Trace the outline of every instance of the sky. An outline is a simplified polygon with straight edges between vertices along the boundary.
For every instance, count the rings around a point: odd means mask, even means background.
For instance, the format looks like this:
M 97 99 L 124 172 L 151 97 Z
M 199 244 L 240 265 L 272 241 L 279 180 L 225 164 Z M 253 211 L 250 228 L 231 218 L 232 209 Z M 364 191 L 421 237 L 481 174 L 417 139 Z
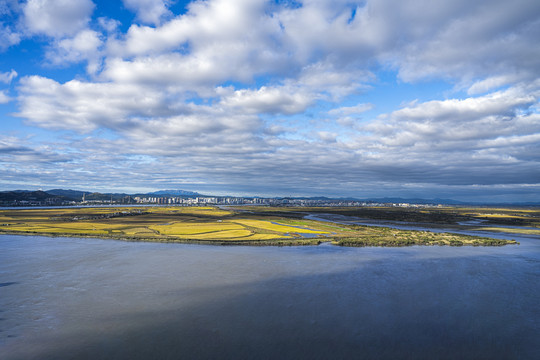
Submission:
M 540 201 L 540 2 L 535 0 L 366 0 L 362 1 L 340 0 L 209 0 L 201 1 L 157 0 L 0 0 L 0 190 L 65 188 L 89 191 L 142 192 L 164 189 L 183 189 L 216 195 L 447 198 L 465 201 L 499 202 Z

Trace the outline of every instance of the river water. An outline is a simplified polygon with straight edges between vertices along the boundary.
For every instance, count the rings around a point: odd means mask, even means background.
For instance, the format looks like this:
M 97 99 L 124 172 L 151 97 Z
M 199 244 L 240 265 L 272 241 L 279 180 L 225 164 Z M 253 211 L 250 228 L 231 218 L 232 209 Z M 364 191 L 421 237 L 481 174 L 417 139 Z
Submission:
M 83 238 L 60 238 L 0 235 L 0 359 L 11 359 L 368 359 L 540 359 L 540 238 L 511 236 L 522 244 L 502 247 L 452 247 L 348 248 L 327 245 L 304 247 L 235 247 L 174 244 L 139 243 Z

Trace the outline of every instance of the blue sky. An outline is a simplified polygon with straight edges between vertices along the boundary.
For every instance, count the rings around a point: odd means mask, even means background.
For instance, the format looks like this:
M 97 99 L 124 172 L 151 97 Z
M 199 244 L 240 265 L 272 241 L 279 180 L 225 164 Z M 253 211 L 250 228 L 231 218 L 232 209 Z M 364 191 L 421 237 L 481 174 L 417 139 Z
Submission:
M 133 192 L 175 188 L 217 194 L 279 196 L 421 197 L 494 202 L 540 201 L 540 46 L 540 2 L 531 0 L 449 1 L 334 0 L 284 1 L 238 0 L 177 1 L 171 0 L 30 0 L 26 1 L 0 0 L 0 190 L 68 188 L 85 190 Z

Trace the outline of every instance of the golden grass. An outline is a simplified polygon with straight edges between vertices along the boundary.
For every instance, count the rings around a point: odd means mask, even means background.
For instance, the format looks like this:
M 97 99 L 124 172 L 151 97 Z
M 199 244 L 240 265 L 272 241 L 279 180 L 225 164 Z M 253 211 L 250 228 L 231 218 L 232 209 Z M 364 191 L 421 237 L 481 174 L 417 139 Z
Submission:
M 512 218 L 525 219 L 529 219 L 530 217 L 531 216 L 523 215 L 501 214 L 470 214 L 471 216 L 485 218 Z
M 279 234 L 272 234 L 256 233 L 246 237 L 238 238 L 237 240 L 247 241 L 252 240 L 265 240 L 284 239 L 289 239 L 293 237 L 289 235 Z
M 175 223 L 158 225 L 154 225 L 149 227 L 150 229 L 155 230 L 164 235 L 188 235 L 222 231 L 235 230 L 242 230 L 245 228 L 240 225 L 227 222 L 217 222 L 207 223 L 203 222 L 195 223 L 189 223 L 177 222 Z
M 151 235 L 155 234 L 155 232 L 146 227 L 127 227 L 129 228 L 125 228 L 121 231 L 127 235 Z
M 190 235 L 186 235 L 182 236 L 190 239 L 213 240 L 238 240 L 238 238 L 246 237 L 252 234 L 252 232 L 248 230 L 244 229 L 242 230 L 228 230 L 206 233 Z
M 306 229 L 290 226 L 283 224 L 276 224 L 269 221 L 262 220 L 242 219 L 235 219 L 234 222 L 254 228 L 284 233 L 295 233 L 318 234 L 329 234 L 325 231 Z
M 503 227 L 481 227 L 479 228 L 475 228 L 476 231 L 485 231 L 504 232 L 521 234 L 540 235 L 540 229 L 537 230 L 531 229 L 507 228 Z
M 55 234 L 59 234 L 90 235 L 95 235 L 108 234 L 110 231 L 103 229 L 97 229 L 91 228 L 85 229 L 67 228 L 55 227 L 33 226 L 19 225 L 10 226 L 7 230 L 17 232 L 27 232 L 38 233 Z
M 214 207 L 164 207 L 166 208 L 158 207 L 150 208 L 144 210 L 149 212 L 158 213 L 180 214 L 187 215 L 204 216 L 217 217 L 221 217 L 228 216 L 233 214 L 233 212 L 219 209 Z
M 333 240 L 340 245 L 355 246 L 401 246 L 415 244 L 426 245 L 449 244 L 479 244 L 475 239 L 452 234 L 437 234 L 426 232 L 403 231 L 383 228 L 341 225 L 295 218 L 284 216 L 285 210 L 269 211 L 269 215 L 259 214 L 267 209 L 262 209 L 257 214 L 237 213 L 210 207 L 128 207 L 123 208 L 78 208 L 15 210 L 0 210 L 0 232 L 27 233 L 60 236 L 94 236 L 156 241 L 207 241 L 281 245 L 302 244 L 315 244 L 321 241 Z M 306 239 L 303 235 L 320 235 L 315 238 Z M 521 233 L 535 233 L 536 230 L 522 230 Z M 507 231 L 500 228 L 486 229 L 492 231 Z
M 275 222 L 285 225 L 298 226 L 302 226 L 306 228 L 313 229 L 317 229 L 317 233 L 324 231 L 334 232 L 337 231 L 349 231 L 351 230 L 337 224 L 326 223 L 322 223 L 318 221 L 312 220 L 297 220 L 281 219 Z

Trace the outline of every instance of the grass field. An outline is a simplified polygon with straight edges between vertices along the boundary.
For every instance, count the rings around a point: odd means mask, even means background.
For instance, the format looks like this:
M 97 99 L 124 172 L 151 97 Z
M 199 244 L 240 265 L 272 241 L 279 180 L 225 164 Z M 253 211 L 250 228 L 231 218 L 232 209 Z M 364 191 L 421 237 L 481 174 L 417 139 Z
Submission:
M 89 236 L 139 241 L 187 242 L 227 244 L 274 245 L 307 245 L 329 242 L 343 246 L 397 246 L 420 245 L 504 245 L 514 242 L 510 241 L 481 238 L 476 238 L 454 234 L 444 234 L 421 231 L 408 231 L 385 228 L 337 224 L 304 219 L 296 213 L 270 208 L 260 208 L 257 212 L 227 210 L 211 207 L 121 207 L 117 208 L 75 208 L 16 210 L 0 210 L 0 233 L 25 234 L 35 234 L 55 236 Z

